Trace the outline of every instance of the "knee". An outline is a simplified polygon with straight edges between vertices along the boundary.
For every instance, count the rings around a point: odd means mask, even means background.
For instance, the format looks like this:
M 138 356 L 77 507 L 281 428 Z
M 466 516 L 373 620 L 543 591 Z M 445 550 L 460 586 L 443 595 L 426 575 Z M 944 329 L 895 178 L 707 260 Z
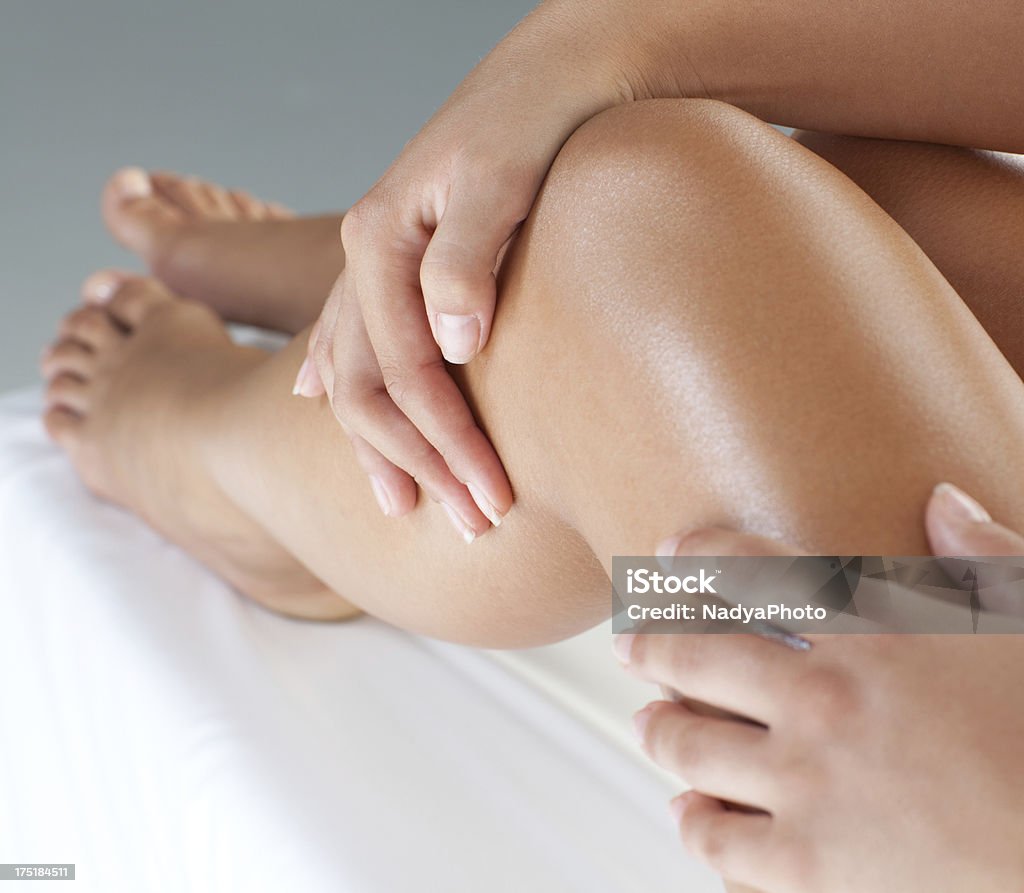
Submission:
M 670 208 L 675 211 L 699 210 L 705 220 L 709 211 L 717 215 L 756 199 L 758 190 L 750 188 L 780 174 L 780 165 L 795 148 L 793 142 L 764 122 L 733 106 L 713 100 L 684 99 L 643 101 L 608 109 L 585 122 L 568 140 L 557 157 L 548 176 L 541 196 L 542 208 L 566 211 L 578 222 L 586 214 L 591 222 L 603 219 L 618 227 L 634 214 L 647 215 Z
M 515 248 L 502 283 L 509 314 L 518 294 L 527 293 L 536 313 L 546 315 L 546 325 L 566 325 L 576 341 L 581 327 L 627 326 L 620 314 L 624 304 L 653 318 L 703 312 L 701 283 L 715 277 L 734 251 L 773 253 L 783 227 L 808 229 L 801 221 L 805 206 L 822 204 L 815 195 L 825 164 L 768 124 L 728 104 L 705 100 L 657 100 L 633 103 L 603 112 L 582 125 L 568 140 L 554 162 Z M 692 287 L 678 287 L 686 279 Z

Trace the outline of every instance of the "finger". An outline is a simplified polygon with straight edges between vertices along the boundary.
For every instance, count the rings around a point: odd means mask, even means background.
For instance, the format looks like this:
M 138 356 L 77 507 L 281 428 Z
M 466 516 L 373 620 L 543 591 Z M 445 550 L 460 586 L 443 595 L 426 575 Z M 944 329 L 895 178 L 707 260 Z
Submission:
M 768 815 L 738 811 L 729 808 L 719 800 L 694 791 L 688 791 L 673 800 L 671 806 L 678 823 L 681 842 L 693 856 L 726 879 L 760 888 L 770 877 L 770 867 L 776 859 L 772 817 Z
M 670 537 L 658 545 L 655 554 L 660 557 L 707 556 L 797 556 L 805 554 L 802 550 L 795 546 L 771 539 L 750 534 L 738 533 L 724 528 L 712 527 L 683 532 Z
M 769 809 L 774 787 L 772 783 L 773 774 L 766 767 L 767 731 L 762 727 L 741 721 L 702 716 L 680 704 L 667 701 L 655 701 L 634 715 L 634 727 L 643 749 L 655 763 L 703 793 L 758 809 Z
M 96 353 L 80 341 L 69 339 L 64 339 L 56 343 L 46 350 L 40 365 L 42 374 L 45 379 L 49 380 L 62 373 L 67 373 L 84 379 L 92 370 L 96 361 Z
M 1024 556 L 1024 537 L 1012 530 L 991 520 L 988 512 L 975 500 L 951 484 L 942 483 L 935 488 L 926 509 L 925 524 L 931 549 L 952 581 L 977 591 L 980 605 L 990 614 L 1023 616 L 1024 602 L 1020 596 L 1019 563 L 959 561 L 955 556 L 969 557 L 992 556 Z M 985 626 L 991 630 L 996 617 L 984 617 Z
M 627 633 L 614 636 L 615 654 L 630 673 L 650 681 L 671 687 L 684 696 L 768 725 L 784 712 L 786 704 L 797 695 L 800 677 L 807 669 L 806 652 L 799 652 L 771 640 L 748 634 L 637 634 Z
M 333 345 L 328 342 L 321 345 L 320 335 L 323 328 L 324 315 L 330 313 L 331 301 L 329 299 L 320 317 L 311 329 L 307 342 L 307 350 L 299 369 L 292 390 L 292 394 L 308 398 L 317 398 L 331 391 L 325 383 L 321 369 L 334 371 L 327 359 L 333 355 Z M 318 363 L 317 357 L 318 353 L 323 359 L 322 363 Z
M 329 361 L 321 357 L 327 328 L 322 330 L 316 349 L 318 368 L 331 367 L 330 400 L 336 416 L 349 433 L 358 435 L 401 470 L 413 473 L 413 478 L 431 497 L 444 505 L 450 519 L 462 537 L 468 542 L 487 530 L 489 522 L 479 509 L 465 486 L 454 477 L 443 458 L 423 436 L 409 418 L 397 407 L 385 388 L 376 359 L 363 326 L 358 304 L 346 303 L 333 331 L 333 356 Z
M 467 485 L 482 514 L 497 526 L 513 502 L 511 487 L 498 456 L 476 422 L 463 395 L 446 368 L 428 324 L 419 285 L 419 261 L 426 244 L 410 235 L 402 238 L 382 231 L 377 239 L 367 242 L 365 234 L 357 237 L 353 245 L 346 245 L 346 254 L 353 259 L 351 284 L 362 311 L 366 330 L 389 396 L 431 446 L 439 453 L 455 478 Z M 398 461 L 371 437 L 366 438 L 407 471 L 420 478 L 420 467 Z M 401 248 L 382 252 L 381 245 L 402 244 Z M 345 222 L 353 218 L 351 211 Z
M 447 362 L 458 364 L 470 362 L 488 341 L 493 318 L 496 296 L 495 270 L 499 251 L 525 217 L 528 208 L 518 208 L 508 199 L 523 192 L 512 183 L 498 184 L 489 176 L 485 182 L 468 183 L 464 177 L 457 180 L 447 200 L 438 224 L 423 255 L 420 270 L 420 282 L 429 322 L 436 342 Z
M 400 517 L 413 509 L 417 501 L 417 488 L 414 480 L 405 472 L 390 462 L 379 452 L 358 435 L 349 434 L 357 460 L 369 477 L 372 491 L 384 515 L 390 517 Z
M 940 483 L 933 492 L 926 509 L 925 526 L 933 554 L 940 556 L 1024 556 L 1024 537 L 1017 533 L 993 521 L 987 511 L 974 499 L 952 484 Z
M 344 269 L 336 280 L 319 317 L 309 333 L 306 355 L 300 367 L 291 394 L 311 398 L 317 398 L 325 394 L 332 399 L 335 373 L 333 362 L 335 336 L 338 332 L 346 276 Z

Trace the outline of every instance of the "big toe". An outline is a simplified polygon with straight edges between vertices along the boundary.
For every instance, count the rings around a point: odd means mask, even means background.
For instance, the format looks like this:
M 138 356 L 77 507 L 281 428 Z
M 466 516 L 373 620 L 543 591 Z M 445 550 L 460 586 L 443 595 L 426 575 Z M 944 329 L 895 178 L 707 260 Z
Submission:
M 184 216 L 179 208 L 155 191 L 149 174 L 141 168 L 129 167 L 117 171 L 108 181 L 104 188 L 101 203 L 103 217 L 110 231 L 119 244 L 151 261 L 168 247 L 169 242 L 183 221 Z
M 82 296 L 87 308 L 98 308 L 120 327 L 129 331 L 139 327 L 152 312 L 176 299 L 160 282 L 152 278 L 113 270 L 104 270 L 93 274 L 84 281 L 82 288 Z

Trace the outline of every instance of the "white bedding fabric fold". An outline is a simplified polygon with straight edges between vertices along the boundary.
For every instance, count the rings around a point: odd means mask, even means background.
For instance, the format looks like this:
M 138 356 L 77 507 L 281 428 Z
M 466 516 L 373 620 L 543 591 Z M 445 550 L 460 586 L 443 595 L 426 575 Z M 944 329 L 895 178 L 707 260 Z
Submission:
M 419 639 L 368 619 L 338 626 L 284 620 L 249 603 L 129 515 L 88 495 L 61 454 L 46 442 L 38 420 L 39 396 L 34 390 L 0 400 L 0 862 L 75 862 L 78 893 L 338 891 L 518 891 L 601 893 L 718 890 L 720 885 L 681 853 L 666 810 L 671 787 L 636 758 L 627 736 L 630 711 L 656 692 L 626 679 L 609 659 L 605 630 L 567 645 L 493 658 L 485 653 Z

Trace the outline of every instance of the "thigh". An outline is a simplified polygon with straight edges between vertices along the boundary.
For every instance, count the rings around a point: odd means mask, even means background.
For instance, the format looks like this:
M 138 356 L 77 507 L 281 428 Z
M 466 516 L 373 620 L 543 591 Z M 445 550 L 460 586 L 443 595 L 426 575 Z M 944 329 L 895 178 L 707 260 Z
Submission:
M 964 148 L 898 141 L 866 139 L 801 131 L 795 138 L 838 168 L 862 188 L 916 241 L 965 301 L 1019 374 L 1024 370 L 1024 156 Z
M 1024 439 L 1024 387 L 948 281 L 903 229 L 836 168 L 747 114 L 721 104 L 690 100 L 643 103 L 605 113 L 581 128 L 562 151 L 500 277 L 499 311 L 487 362 L 466 368 L 464 380 L 498 448 L 542 502 L 579 531 L 607 569 L 612 555 L 649 553 L 662 536 L 686 527 L 719 524 L 794 541 L 811 553 L 926 553 L 921 514 L 934 483 L 948 478 L 992 500 L 994 512 L 1024 523 L 1024 486 L 1013 473 Z
M 921 514 L 933 485 L 946 478 L 969 489 L 1006 522 L 1024 527 L 1024 485 L 1012 473 L 1024 439 L 1024 385 L 932 262 L 897 224 L 836 168 L 758 120 L 718 102 L 658 101 L 617 109 L 594 118 L 567 141 L 500 272 L 498 309 L 492 338 L 481 357 L 454 371 L 510 474 L 517 502 L 500 527 L 467 546 L 452 532 L 440 508 L 427 500 L 400 521 L 382 517 L 329 409 L 287 396 L 305 345 L 301 337 L 241 389 L 225 427 L 224 476 L 233 496 L 320 579 L 351 602 L 399 626 L 475 644 L 515 647 L 563 638 L 607 617 L 611 596 L 605 575 L 614 554 L 650 554 L 662 537 L 682 529 L 716 524 L 783 538 L 812 553 L 925 553 Z

